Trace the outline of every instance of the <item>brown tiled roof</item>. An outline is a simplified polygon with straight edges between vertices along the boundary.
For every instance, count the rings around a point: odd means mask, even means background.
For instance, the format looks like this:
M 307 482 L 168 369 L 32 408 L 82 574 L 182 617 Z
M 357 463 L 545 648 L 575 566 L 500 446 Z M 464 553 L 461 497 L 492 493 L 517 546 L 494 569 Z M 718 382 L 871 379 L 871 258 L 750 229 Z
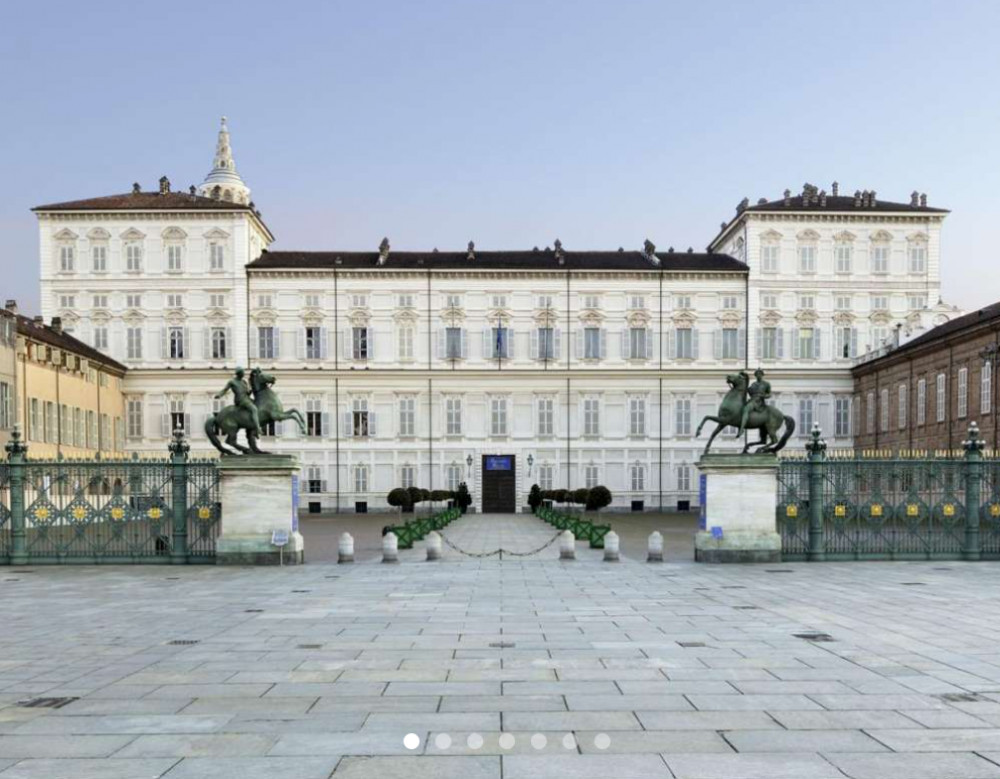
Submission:
M 432 252 L 392 251 L 384 265 L 378 265 L 379 252 L 335 251 L 266 251 L 247 267 L 253 270 L 286 269 L 366 269 L 391 271 L 432 269 L 473 271 L 520 270 L 529 271 L 534 270 L 555 271 L 565 270 L 658 271 L 684 271 L 747 272 L 747 266 L 730 256 L 722 254 L 686 252 L 655 252 L 660 264 L 655 264 L 640 251 L 564 251 L 562 265 L 554 249 L 496 251 L 476 251 L 472 260 L 466 252 Z
M 875 205 L 865 205 L 858 203 L 853 196 L 836 195 L 838 196 L 826 195 L 823 201 L 811 196 L 807 201 L 802 194 L 788 198 L 787 204 L 784 198 L 748 206 L 744 210 L 750 212 L 796 211 L 819 212 L 877 212 L 949 213 L 949 209 L 944 209 L 875 199 Z
M 125 366 L 66 332 L 58 332 L 49 325 L 36 323 L 32 318 L 17 314 L 17 333 L 27 337 L 47 344 L 124 373 L 128 370 Z
M 229 211 L 254 211 L 249 205 L 231 202 L 180 192 L 170 192 L 163 194 L 156 192 L 139 192 L 114 195 L 36 206 L 31 211 L 91 211 L 114 210 L 186 210 L 199 209 Z
M 921 335 L 906 342 L 886 354 L 893 355 L 946 337 L 981 324 L 996 321 L 1000 322 L 1000 301 L 980 309 L 950 320 L 929 330 Z

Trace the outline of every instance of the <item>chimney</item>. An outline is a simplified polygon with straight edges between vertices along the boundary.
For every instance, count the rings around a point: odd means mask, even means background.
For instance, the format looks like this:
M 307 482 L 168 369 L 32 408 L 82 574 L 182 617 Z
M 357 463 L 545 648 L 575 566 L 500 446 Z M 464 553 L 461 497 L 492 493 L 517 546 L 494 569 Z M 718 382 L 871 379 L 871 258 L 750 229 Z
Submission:
M 927 207 L 927 197 L 926 193 L 922 193 L 920 196 L 920 206 L 923 207 Z
M 37 326 L 44 326 L 44 319 L 41 315 L 37 315 L 33 317 L 33 323 Z
M 854 199 L 853 203 L 854 207 L 861 207 L 861 194 L 860 190 L 856 190 L 854 194 Z
M 869 206 L 874 208 L 877 204 L 877 200 L 876 191 L 872 190 L 870 194 Z
M 18 313 L 18 307 L 16 299 L 7 299 L 5 302 L 4 308 L 8 311 L 14 314 Z
M 390 244 L 388 238 L 385 236 L 379 245 L 378 250 L 379 252 L 378 265 L 385 265 L 389 257 L 390 249 Z
M 832 184 L 831 194 L 835 197 L 839 195 L 839 183 L 835 181 Z
M 57 316 L 53 316 L 51 323 L 51 330 L 59 335 L 63 332 L 62 327 L 62 322 L 61 317 Z
M 768 202 L 766 198 L 762 197 L 758 199 L 757 204 L 758 205 L 764 205 Z
M 821 190 L 819 194 L 819 203 L 821 207 L 826 207 L 827 203 L 827 195 L 825 190 Z
M 192 184 L 189 188 L 189 194 L 192 196 L 196 195 L 196 187 Z
M 170 183 L 168 177 L 162 175 L 159 180 L 159 195 L 165 195 L 170 193 L 171 189 Z
M 791 193 L 790 189 L 786 189 L 783 194 L 784 198 L 784 207 L 790 207 L 791 203 Z
M 919 193 L 915 190 L 911 193 L 910 204 L 911 207 L 917 207 L 919 204 Z
M 467 247 L 467 260 L 471 261 L 475 260 L 475 246 L 474 242 L 470 240 Z
M 561 240 L 557 238 L 554 242 L 555 255 L 560 265 L 564 264 L 564 254 L 562 245 Z
M 141 188 L 139 182 L 134 182 L 133 185 L 132 190 L 132 194 L 140 194 L 141 192 Z

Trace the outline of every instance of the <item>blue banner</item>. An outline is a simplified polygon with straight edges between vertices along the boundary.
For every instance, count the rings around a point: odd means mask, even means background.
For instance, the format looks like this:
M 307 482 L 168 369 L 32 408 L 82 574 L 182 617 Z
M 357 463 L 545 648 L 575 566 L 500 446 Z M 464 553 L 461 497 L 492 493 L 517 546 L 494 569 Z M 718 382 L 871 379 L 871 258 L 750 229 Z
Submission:
M 699 504 L 700 508 L 699 521 L 699 529 L 703 531 L 706 530 L 707 524 L 707 475 L 703 473 L 699 475 Z
M 485 459 L 485 470 L 490 471 L 509 471 L 513 469 L 513 463 L 512 456 L 487 456 Z
M 298 532 L 299 528 L 299 507 L 300 503 L 299 486 L 299 478 L 298 474 L 292 474 L 292 532 Z

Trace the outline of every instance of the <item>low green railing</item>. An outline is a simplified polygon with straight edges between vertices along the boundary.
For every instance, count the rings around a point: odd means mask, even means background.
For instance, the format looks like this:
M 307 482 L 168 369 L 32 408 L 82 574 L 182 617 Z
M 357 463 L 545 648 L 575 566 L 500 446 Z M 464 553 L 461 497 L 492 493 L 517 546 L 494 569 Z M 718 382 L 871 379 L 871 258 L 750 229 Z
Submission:
M 553 509 L 545 507 L 539 507 L 535 513 L 537 517 L 560 530 L 570 530 L 577 539 L 588 540 L 590 548 L 604 549 L 604 536 L 611 530 L 611 525 L 596 525 L 584 518 L 558 512 Z
M 444 528 L 461 515 L 461 510 L 457 508 L 449 508 L 431 516 L 412 519 L 404 524 L 395 526 L 388 526 L 383 530 L 383 535 L 391 531 L 397 536 L 399 549 L 410 549 L 415 541 L 419 541 L 432 531 L 440 530 Z

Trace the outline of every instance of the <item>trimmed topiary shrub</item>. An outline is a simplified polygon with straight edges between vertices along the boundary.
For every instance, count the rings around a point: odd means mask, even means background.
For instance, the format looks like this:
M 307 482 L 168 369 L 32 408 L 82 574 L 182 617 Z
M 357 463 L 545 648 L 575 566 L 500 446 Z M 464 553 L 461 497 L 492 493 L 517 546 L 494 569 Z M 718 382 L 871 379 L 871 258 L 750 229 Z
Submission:
M 431 493 L 431 500 L 436 502 L 447 501 L 452 499 L 454 495 L 451 491 L 445 490 L 433 490 Z
M 558 489 L 553 492 L 552 498 L 555 502 L 560 503 L 565 503 L 569 501 L 569 497 L 570 493 L 565 489 Z
M 609 489 L 604 486 L 599 485 L 589 490 L 585 508 L 589 511 L 597 511 L 610 505 L 612 501 L 612 495 Z
M 406 489 L 409 496 L 411 506 L 417 504 L 423 500 L 422 493 L 422 489 L 412 486 Z
M 528 501 L 530 507 L 533 513 L 537 512 L 538 509 L 542 503 L 543 499 L 543 494 L 538 484 L 533 484 L 529 492 Z
M 395 488 L 388 493 L 387 500 L 389 505 L 397 508 L 402 509 L 412 506 L 408 490 L 401 488 Z
M 587 503 L 588 499 L 589 490 L 585 488 L 580 488 L 573 491 L 571 500 L 575 504 L 585 505 Z

